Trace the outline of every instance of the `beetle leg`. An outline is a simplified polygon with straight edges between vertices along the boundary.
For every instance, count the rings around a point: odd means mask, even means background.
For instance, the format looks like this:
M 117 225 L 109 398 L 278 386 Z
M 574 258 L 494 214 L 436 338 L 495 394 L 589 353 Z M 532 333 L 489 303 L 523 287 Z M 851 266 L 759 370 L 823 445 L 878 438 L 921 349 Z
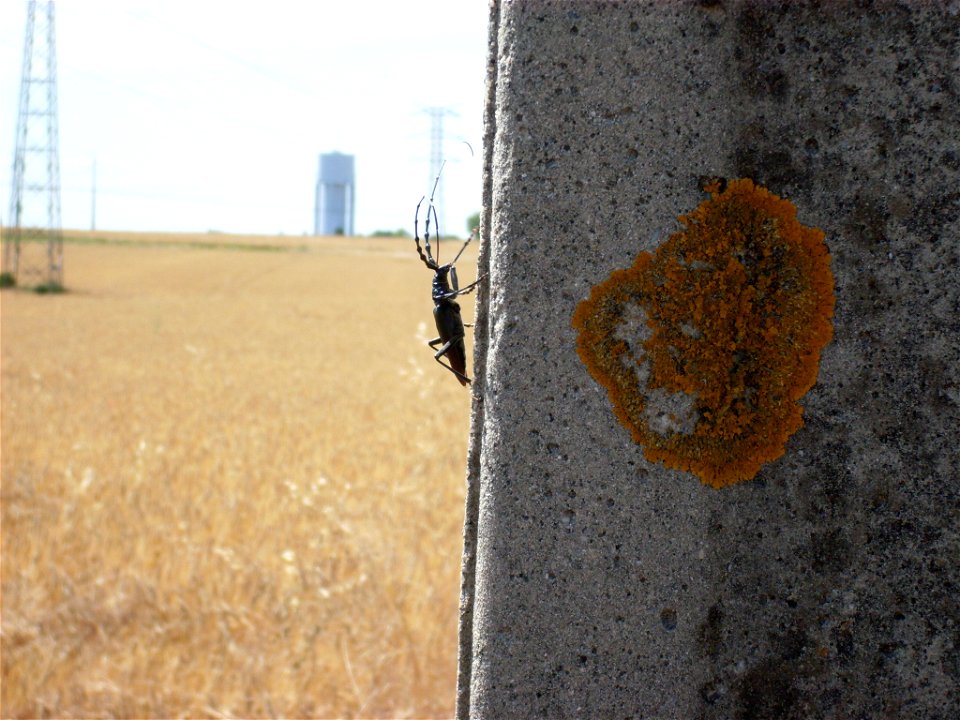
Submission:
M 463 383 L 470 384 L 472 383 L 472 379 L 456 370 L 450 365 L 448 363 L 444 363 L 440 358 L 435 356 L 436 361 L 451 372 L 460 379 Z
M 455 289 L 449 293 L 444 294 L 442 297 L 446 299 L 454 298 L 460 295 L 466 294 L 475 290 L 478 285 L 483 279 L 486 276 L 482 276 L 463 288 Z
M 444 363 L 441 359 L 450 349 L 454 343 L 463 339 L 463 335 L 453 338 L 441 346 L 439 350 L 434 355 L 434 359 L 440 364 L 451 372 L 463 382 L 467 383 L 471 383 L 471 379 L 455 369 L 448 363 Z M 431 348 L 436 348 L 443 340 L 439 337 L 426 341 Z

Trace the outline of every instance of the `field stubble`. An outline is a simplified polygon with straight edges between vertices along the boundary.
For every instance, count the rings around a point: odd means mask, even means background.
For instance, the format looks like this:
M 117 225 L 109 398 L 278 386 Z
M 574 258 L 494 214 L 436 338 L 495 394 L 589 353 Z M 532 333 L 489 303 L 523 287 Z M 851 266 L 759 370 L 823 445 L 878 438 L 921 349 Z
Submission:
M 424 340 L 433 334 L 428 273 L 415 257 L 411 241 L 326 239 L 276 252 L 153 245 L 97 243 L 66 246 L 67 294 L 52 297 L 5 290 L 2 297 L 2 700 L 3 717 L 448 716 L 453 712 L 460 557 L 469 397 L 449 373 L 436 365 Z M 472 251 L 460 261 L 465 282 L 471 280 Z M 472 300 L 464 298 L 464 315 L 473 318 Z

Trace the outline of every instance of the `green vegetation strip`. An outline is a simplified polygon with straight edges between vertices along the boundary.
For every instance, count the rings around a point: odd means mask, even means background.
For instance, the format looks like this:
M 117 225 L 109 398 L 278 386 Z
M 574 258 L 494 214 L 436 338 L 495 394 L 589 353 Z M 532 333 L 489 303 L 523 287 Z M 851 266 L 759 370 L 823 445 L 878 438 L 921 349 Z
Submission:
M 63 240 L 64 244 L 85 245 L 101 245 L 158 248 L 200 249 L 209 250 L 243 251 L 262 252 L 305 252 L 309 250 L 308 246 L 303 244 L 293 245 L 286 245 L 263 243 L 248 243 L 205 241 L 199 240 L 154 240 L 114 239 L 102 237 L 85 238 L 64 236 Z

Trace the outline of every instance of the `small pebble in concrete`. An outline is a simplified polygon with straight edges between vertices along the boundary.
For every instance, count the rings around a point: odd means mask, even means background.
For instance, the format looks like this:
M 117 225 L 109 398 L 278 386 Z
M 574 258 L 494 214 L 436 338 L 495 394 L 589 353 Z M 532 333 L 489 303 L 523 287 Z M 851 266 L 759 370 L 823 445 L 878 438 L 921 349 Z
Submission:
M 676 629 L 677 625 L 677 611 L 673 608 L 667 607 L 662 610 L 660 614 L 661 623 L 664 629 L 668 631 L 672 631 Z

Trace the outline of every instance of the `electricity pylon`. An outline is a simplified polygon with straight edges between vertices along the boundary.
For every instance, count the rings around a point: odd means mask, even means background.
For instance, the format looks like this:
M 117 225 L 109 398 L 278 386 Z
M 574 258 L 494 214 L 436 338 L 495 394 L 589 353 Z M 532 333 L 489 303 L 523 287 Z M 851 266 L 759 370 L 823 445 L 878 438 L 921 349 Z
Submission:
M 456 114 L 449 109 L 442 107 L 431 107 L 424 109 L 431 117 L 431 142 L 429 187 L 433 188 L 436 181 L 436 188 L 434 194 L 435 209 L 437 213 L 438 232 L 445 227 L 445 205 L 443 201 L 443 180 L 441 173 L 444 161 L 443 145 L 444 143 L 443 122 L 445 116 Z
M 46 282 L 48 287 L 61 287 L 63 280 L 63 249 L 61 218 L 54 1 L 29 0 L 24 48 L 8 227 L 4 231 L 3 255 L 4 273 L 15 282 Z

